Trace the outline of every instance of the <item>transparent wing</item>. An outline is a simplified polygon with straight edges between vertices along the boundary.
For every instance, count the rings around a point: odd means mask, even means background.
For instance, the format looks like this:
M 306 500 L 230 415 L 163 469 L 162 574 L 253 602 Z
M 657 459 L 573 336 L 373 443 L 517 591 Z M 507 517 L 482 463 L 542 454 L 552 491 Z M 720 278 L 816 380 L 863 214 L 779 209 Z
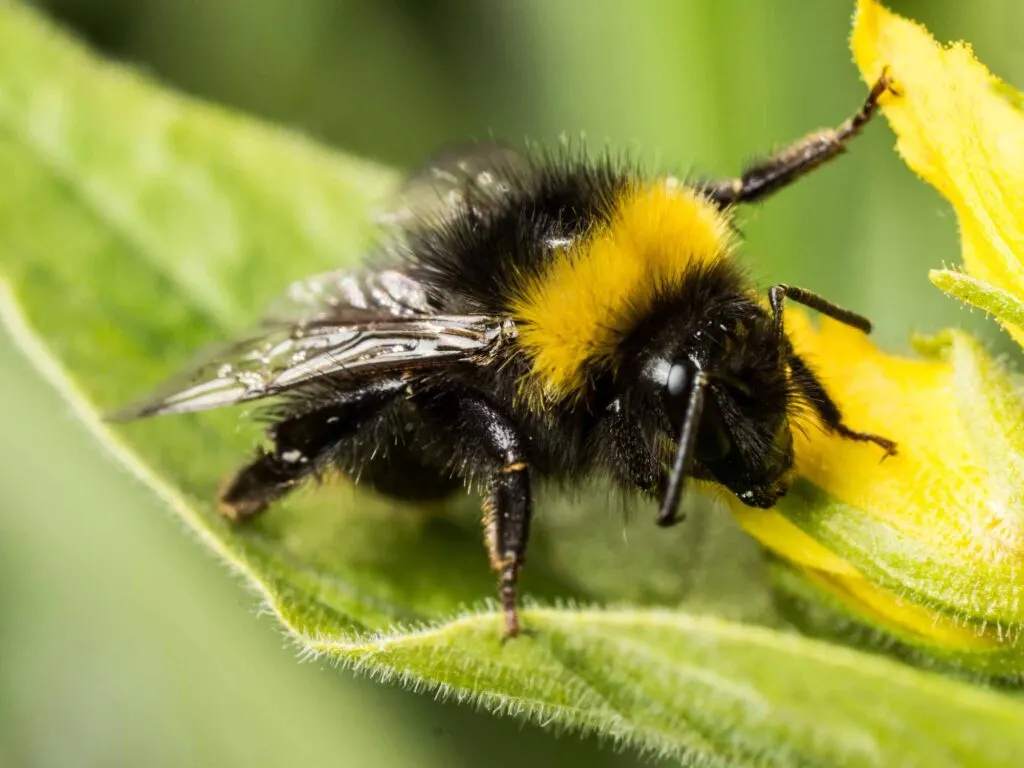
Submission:
M 343 269 L 317 274 L 294 283 L 268 309 L 254 332 L 241 340 L 206 351 L 187 371 L 144 399 L 111 416 L 118 421 L 154 415 L 205 410 L 279 395 L 318 377 L 331 375 L 372 376 L 385 371 L 437 366 L 488 355 L 501 340 L 516 333 L 511 321 L 482 316 L 435 316 L 423 286 L 397 269 Z M 469 210 L 486 210 L 522 184 L 534 170 L 530 161 L 515 150 L 494 142 L 481 142 L 453 147 L 438 153 L 411 176 L 390 210 L 377 216 L 380 222 L 393 227 L 398 239 L 404 225 L 440 222 Z
M 276 396 L 323 376 L 371 377 L 389 371 L 406 371 L 447 365 L 457 361 L 485 358 L 515 331 L 510 321 L 475 315 L 463 316 L 429 316 L 387 317 L 363 324 L 340 324 L 328 321 L 315 321 L 302 325 L 271 328 L 212 352 L 181 376 L 175 378 L 148 397 L 111 417 L 116 420 L 129 420 L 153 415 L 198 411 Z
M 377 214 L 377 221 L 385 225 L 399 227 L 410 224 L 439 222 L 472 208 L 489 208 L 511 191 L 520 187 L 534 172 L 533 165 L 527 157 L 513 149 L 497 142 L 473 142 L 451 146 L 436 153 L 411 175 L 389 209 Z
M 384 317 L 407 317 L 432 313 L 425 290 L 417 281 L 398 271 L 388 270 L 357 269 L 341 269 L 314 275 L 292 283 L 278 300 L 271 304 L 262 318 L 263 326 L 287 325 L 304 326 L 313 323 L 331 321 L 337 324 L 363 322 Z

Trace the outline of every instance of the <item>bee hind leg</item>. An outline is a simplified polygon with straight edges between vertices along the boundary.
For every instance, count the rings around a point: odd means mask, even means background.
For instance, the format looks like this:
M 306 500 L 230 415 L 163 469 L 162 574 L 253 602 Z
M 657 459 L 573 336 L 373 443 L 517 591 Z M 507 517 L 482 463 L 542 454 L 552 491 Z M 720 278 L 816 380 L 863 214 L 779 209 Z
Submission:
M 272 450 L 259 450 L 255 459 L 232 475 L 223 486 L 218 500 L 221 514 L 239 523 L 253 518 L 311 476 L 324 469 L 333 458 L 340 444 L 355 435 L 361 427 L 401 394 L 407 384 L 401 378 L 372 381 L 361 388 L 337 393 L 310 391 L 281 406 L 268 434 L 274 444 Z
M 237 471 L 226 480 L 220 491 L 218 509 L 223 516 L 234 522 L 242 522 L 253 518 L 260 514 L 274 501 L 280 498 L 301 481 L 306 475 L 282 463 L 276 451 L 270 453 L 260 448 L 257 453 L 257 458 Z

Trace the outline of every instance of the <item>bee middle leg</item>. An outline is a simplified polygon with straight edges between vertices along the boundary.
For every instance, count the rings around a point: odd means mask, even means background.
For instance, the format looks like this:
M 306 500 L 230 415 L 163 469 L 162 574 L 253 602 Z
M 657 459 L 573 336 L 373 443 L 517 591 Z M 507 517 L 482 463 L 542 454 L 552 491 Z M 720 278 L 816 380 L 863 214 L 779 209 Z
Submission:
M 529 464 L 525 452 L 525 443 L 516 427 L 507 417 L 480 395 L 473 393 L 440 397 L 432 400 L 428 407 L 433 417 L 443 423 L 456 444 L 465 468 L 466 479 L 483 471 L 487 479 L 487 494 L 483 505 L 484 513 L 485 539 L 492 567 L 498 576 L 501 605 L 505 616 L 505 638 L 520 635 L 521 627 L 518 614 L 517 586 L 526 551 L 532 512 L 532 496 Z
M 353 436 L 359 428 L 402 394 L 407 385 L 401 377 L 373 380 L 360 388 L 333 394 L 324 405 L 315 405 L 321 398 L 311 396 L 284 406 L 280 417 L 267 431 L 274 444 L 272 451 L 260 450 L 256 458 L 229 478 L 220 495 L 220 511 L 228 518 L 239 522 L 253 518 L 313 474 L 325 467 L 341 442 Z

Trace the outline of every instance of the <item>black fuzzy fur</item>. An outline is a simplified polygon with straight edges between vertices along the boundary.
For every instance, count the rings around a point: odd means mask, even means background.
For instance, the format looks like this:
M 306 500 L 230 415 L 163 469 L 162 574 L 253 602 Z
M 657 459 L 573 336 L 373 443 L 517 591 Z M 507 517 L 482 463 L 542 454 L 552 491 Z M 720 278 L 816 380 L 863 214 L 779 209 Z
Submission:
M 534 480 L 541 478 L 569 483 L 595 473 L 607 474 L 623 488 L 663 499 L 658 524 L 675 522 L 681 472 L 725 486 L 747 505 L 770 508 L 787 490 L 794 461 L 791 418 L 812 410 L 826 426 L 850 439 L 873 441 L 892 453 L 891 441 L 850 430 L 819 379 L 794 352 L 782 328 L 781 304 L 788 287 L 775 286 L 773 309 L 767 310 L 738 266 L 725 251 L 716 261 L 694 264 L 679 284 L 661 286 L 653 301 L 616 317 L 612 346 L 587 365 L 583 384 L 569 397 L 542 405 L 523 396 L 521 385 L 531 363 L 511 338 L 484 359 L 464 360 L 426 371 L 411 369 L 368 377 L 333 373 L 291 391 L 269 415 L 274 450 L 262 453 L 232 478 L 222 496 L 223 511 L 238 520 L 253 516 L 307 478 L 335 469 L 384 493 L 403 499 L 436 499 L 462 486 L 485 491 L 485 539 L 499 583 L 507 637 L 520 633 L 516 587 L 527 550 Z M 410 217 L 386 253 L 399 258 L 399 267 L 425 288 L 431 308 L 445 315 L 476 314 L 508 319 L 523 279 L 544 276 L 558 240 L 578 238 L 608 222 L 616 200 L 641 179 L 624 163 L 563 155 L 489 168 L 491 183 L 477 186 L 478 166 L 467 163 L 441 178 L 447 185 L 464 184 L 454 210 L 434 205 L 427 220 Z M 867 321 L 804 292 L 793 294 L 838 317 Z M 667 372 L 680 365 L 692 389 L 670 395 Z M 670 476 L 677 442 L 693 449 Z
M 570 401 L 538 411 L 524 403 L 519 386 L 530 362 L 511 344 L 488 363 L 457 363 L 437 373 L 408 376 L 404 394 L 382 407 L 351 414 L 337 441 L 300 472 L 315 473 L 334 466 L 387 492 L 416 496 L 409 484 L 418 477 L 426 498 L 449 486 L 450 477 L 468 485 L 487 485 L 496 467 L 460 416 L 459 397 L 482 396 L 519 429 L 532 473 L 555 481 L 573 481 L 593 473 L 607 473 L 628 488 L 655 495 L 664 488 L 665 447 L 673 442 L 678 425 L 669 415 L 661 384 L 645 379 L 645 368 L 652 359 L 697 364 L 710 375 L 709 402 L 724 424 L 733 450 L 724 460 L 694 464 L 692 474 L 722 483 L 754 505 L 769 506 L 785 490 L 784 479 L 793 462 L 787 415 L 801 397 L 787 378 L 786 356 L 769 313 L 760 304 L 740 267 L 725 256 L 711 265 L 697 266 L 679 288 L 663 290 L 650 310 L 637 316 L 633 328 L 621 329 L 615 372 L 595 365 L 583 391 Z M 426 287 L 431 303 L 439 313 L 509 316 L 512 298 L 524 275 L 542 273 L 551 257 L 550 239 L 578 237 L 607 222 L 615 201 L 640 175 L 627 163 L 563 153 L 492 171 L 506 185 L 501 192 L 470 189 L 459 215 L 413 223 L 401 234 L 400 267 Z M 279 425 L 295 418 L 308 419 L 311 407 L 341 397 L 359 383 L 337 377 L 299 390 L 273 412 Z M 292 447 L 278 443 L 278 455 Z M 421 480 L 438 474 L 436 484 Z
M 611 346 L 585 366 L 584 381 L 571 396 L 542 406 L 522 396 L 521 383 L 530 373 L 528 356 L 507 338 L 486 359 L 470 359 L 427 369 L 332 373 L 290 389 L 267 415 L 273 450 L 262 451 L 229 481 L 221 497 L 224 513 L 238 521 L 253 516 L 306 479 L 337 469 L 388 494 L 406 499 L 436 499 L 463 485 L 485 487 L 485 536 L 499 583 L 507 637 L 520 632 L 515 588 L 528 544 L 534 478 L 571 482 L 594 473 L 608 474 L 623 488 L 663 498 L 659 524 L 674 522 L 682 473 L 721 484 L 750 506 L 771 507 L 787 490 L 794 460 L 792 434 L 807 413 L 844 438 L 872 442 L 893 454 L 896 445 L 886 438 L 851 430 L 820 380 L 793 350 L 782 326 L 782 303 L 787 297 L 867 332 L 870 322 L 811 293 L 783 285 L 772 286 L 768 310 L 736 263 L 725 253 L 709 264 L 696 264 L 679 284 L 662 286 L 655 299 L 615 318 Z M 390 221 L 400 229 L 379 253 L 423 286 L 430 308 L 442 315 L 472 314 L 508 320 L 523 281 L 544 276 L 555 248 L 609 222 L 616 201 L 642 178 L 636 167 L 608 156 L 592 160 L 571 149 L 524 158 L 506 147 L 482 144 L 440 154 L 410 180 Z M 733 205 L 763 199 L 840 154 L 873 115 L 889 81 L 884 73 L 859 111 L 835 130 L 816 132 L 746 171 L 741 178 L 692 182 L 692 186 L 729 218 Z M 160 412 L 163 396 L 155 407 L 127 411 L 132 418 Z M 675 378 L 683 392 L 668 393 L 670 371 Z M 669 483 L 676 442 L 682 445 Z M 351 324 L 340 307 L 336 325 Z

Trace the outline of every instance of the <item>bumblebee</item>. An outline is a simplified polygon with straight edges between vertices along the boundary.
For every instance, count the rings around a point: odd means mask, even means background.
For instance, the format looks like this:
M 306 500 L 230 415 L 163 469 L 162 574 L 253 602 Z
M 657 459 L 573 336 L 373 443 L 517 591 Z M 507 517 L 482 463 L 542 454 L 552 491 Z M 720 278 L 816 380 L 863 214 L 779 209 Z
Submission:
M 269 449 L 262 449 L 223 486 L 219 508 L 234 521 L 250 520 L 304 481 L 334 469 L 385 494 L 405 499 L 440 499 L 463 487 L 482 490 L 487 549 L 499 581 L 506 636 L 518 635 L 517 584 L 527 547 L 534 485 L 540 479 L 573 481 L 598 472 L 659 501 L 658 525 L 674 524 L 687 477 L 718 483 L 751 507 L 770 508 L 787 491 L 794 464 L 792 418 L 808 409 L 833 433 L 895 452 L 892 440 L 851 429 L 812 368 L 796 353 L 783 325 L 786 298 L 868 333 L 870 321 L 801 288 L 774 284 L 763 301 L 734 259 L 736 239 L 731 213 L 740 204 L 760 201 L 838 155 L 872 117 L 889 82 L 884 73 L 858 112 L 835 129 L 817 131 L 732 179 L 717 181 L 647 178 L 621 161 L 588 159 L 578 153 L 522 154 L 492 143 L 442 153 L 411 178 L 387 221 L 376 268 L 333 271 L 295 282 L 252 334 L 229 345 L 144 401 L 119 414 L 122 419 L 201 410 L 267 398 Z

